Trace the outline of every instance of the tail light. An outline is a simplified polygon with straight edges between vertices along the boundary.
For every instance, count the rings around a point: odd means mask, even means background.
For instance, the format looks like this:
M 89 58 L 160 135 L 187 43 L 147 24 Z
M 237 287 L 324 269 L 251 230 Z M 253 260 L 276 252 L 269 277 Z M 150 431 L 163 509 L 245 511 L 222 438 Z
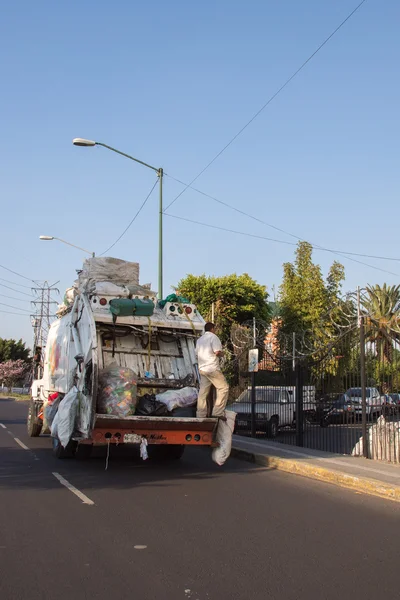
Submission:
M 107 303 L 107 299 L 105 298 L 101 298 L 99 302 L 101 304 L 99 305 L 105 306 Z

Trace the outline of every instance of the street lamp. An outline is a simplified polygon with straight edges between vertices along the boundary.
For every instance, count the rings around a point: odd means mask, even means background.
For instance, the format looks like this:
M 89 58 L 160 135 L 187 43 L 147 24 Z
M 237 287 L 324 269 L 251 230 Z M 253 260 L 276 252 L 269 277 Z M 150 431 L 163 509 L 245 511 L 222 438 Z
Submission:
M 161 300 L 163 296 L 163 200 L 162 193 L 163 169 L 154 167 L 134 157 L 105 144 L 91 140 L 80 138 L 75 138 L 72 143 L 76 146 L 86 147 L 101 146 L 132 160 L 156 172 L 160 182 L 159 189 L 159 244 L 158 277 L 158 295 Z
M 48 241 L 57 240 L 68 245 L 80 250 L 91 255 L 93 257 L 95 257 L 95 253 L 82 248 L 55 236 L 50 236 L 42 235 L 38 238 L 43 241 Z

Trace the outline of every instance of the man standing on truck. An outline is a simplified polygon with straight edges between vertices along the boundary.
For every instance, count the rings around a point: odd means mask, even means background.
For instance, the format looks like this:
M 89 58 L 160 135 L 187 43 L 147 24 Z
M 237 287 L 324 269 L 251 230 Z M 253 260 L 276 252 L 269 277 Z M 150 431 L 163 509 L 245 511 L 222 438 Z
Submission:
M 220 340 L 215 334 L 215 324 L 208 322 L 205 326 L 205 332 L 198 340 L 196 346 L 196 353 L 200 375 L 201 377 L 196 416 L 199 418 L 203 418 L 207 417 L 207 400 L 208 394 L 212 385 L 216 388 L 217 396 L 212 412 L 212 417 L 224 417 L 225 407 L 228 399 L 229 387 L 227 382 L 220 369 L 219 358 L 222 354 L 222 345 Z

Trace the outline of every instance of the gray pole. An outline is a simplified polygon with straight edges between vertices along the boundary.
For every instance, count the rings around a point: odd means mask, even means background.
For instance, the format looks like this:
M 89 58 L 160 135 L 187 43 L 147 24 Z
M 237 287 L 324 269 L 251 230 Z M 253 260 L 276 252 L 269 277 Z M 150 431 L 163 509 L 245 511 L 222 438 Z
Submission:
M 369 451 L 368 446 L 369 442 L 368 437 L 367 418 L 366 395 L 366 383 L 365 360 L 365 336 L 364 317 L 361 313 L 360 296 L 360 289 L 358 286 L 357 291 L 357 309 L 359 322 L 360 336 L 360 372 L 361 382 L 362 404 L 362 425 L 363 447 L 363 455 L 365 458 L 369 458 Z
M 159 182 L 159 248 L 158 281 L 158 296 L 160 300 L 163 299 L 163 199 L 162 192 L 163 174 L 163 170 L 161 167 L 158 172 L 160 181 Z

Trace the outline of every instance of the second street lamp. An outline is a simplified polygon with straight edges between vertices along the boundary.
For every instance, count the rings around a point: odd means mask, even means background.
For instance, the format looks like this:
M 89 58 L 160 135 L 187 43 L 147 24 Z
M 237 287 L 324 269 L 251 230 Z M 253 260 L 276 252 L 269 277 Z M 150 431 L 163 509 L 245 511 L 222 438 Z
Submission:
M 163 299 L 163 197 L 162 193 L 163 173 L 163 169 L 154 167 L 130 155 L 123 152 L 103 143 L 82 138 L 75 138 L 72 143 L 76 146 L 86 147 L 101 146 L 110 150 L 155 171 L 159 179 L 159 242 L 158 265 L 158 295 L 159 299 Z

